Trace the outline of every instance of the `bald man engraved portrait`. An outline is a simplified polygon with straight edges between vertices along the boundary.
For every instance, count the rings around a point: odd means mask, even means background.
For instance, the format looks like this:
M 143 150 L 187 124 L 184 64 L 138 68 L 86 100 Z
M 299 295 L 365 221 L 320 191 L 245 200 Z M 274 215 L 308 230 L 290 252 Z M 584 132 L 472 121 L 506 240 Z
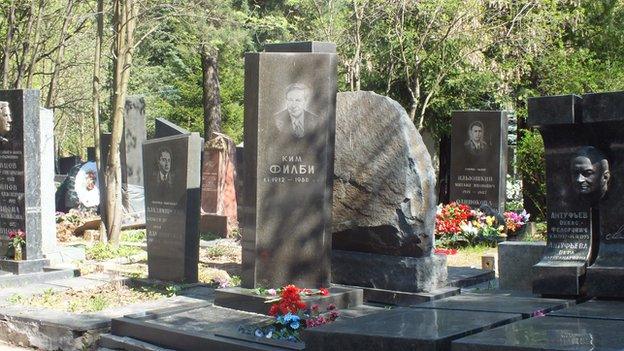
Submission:
M 284 96 L 286 101 L 286 109 L 278 112 L 274 115 L 277 129 L 284 135 L 289 135 L 298 139 L 303 138 L 306 134 L 310 134 L 317 126 L 318 122 L 318 116 L 307 110 L 310 92 L 306 85 L 299 83 L 295 83 L 290 85 L 286 88 Z
M 0 146 L 4 146 L 8 144 L 9 140 L 8 139 L 8 135 L 11 130 L 12 124 L 12 120 L 10 108 L 9 103 L 4 101 L 0 101 Z
M 581 199 L 586 202 L 593 205 L 597 204 L 599 200 L 604 197 L 608 189 L 610 177 L 609 164 L 608 160 L 604 154 L 597 148 L 591 146 L 587 146 L 578 150 L 572 159 L 570 165 L 573 185 L 574 189 Z

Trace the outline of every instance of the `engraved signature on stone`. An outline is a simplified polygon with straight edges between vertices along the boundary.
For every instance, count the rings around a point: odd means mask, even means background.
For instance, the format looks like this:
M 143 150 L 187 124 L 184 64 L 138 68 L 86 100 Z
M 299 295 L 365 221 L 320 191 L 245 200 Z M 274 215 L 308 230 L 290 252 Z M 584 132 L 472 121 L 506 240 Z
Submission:
M 605 240 L 609 240 L 624 239 L 624 225 L 621 225 L 616 232 L 612 234 L 605 234 Z

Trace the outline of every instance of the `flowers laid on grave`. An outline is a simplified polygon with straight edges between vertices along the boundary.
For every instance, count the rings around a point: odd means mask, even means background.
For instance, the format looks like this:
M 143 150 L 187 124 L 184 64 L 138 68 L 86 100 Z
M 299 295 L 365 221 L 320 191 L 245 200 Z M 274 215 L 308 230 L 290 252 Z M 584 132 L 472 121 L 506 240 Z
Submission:
M 437 209 L 435 231 L 436 239 L 439 246 L 443 248 L 455 248 L 476 245 L 482 243 L 489 245 L 494 245 L 509 233 L 514 233 L 524 226 L 528 222 L 530 215 L 524 211 L 520 213 L 512 212 L 506 212 L 503 214 L 504 222 L 498 220 L 495 216 L 486 214 L 479 210 L 473 210 L 467 205 L 454 202 L 446 205 L 440 204 Z
M 23 250 L 26 244 L 26 234 L 23 230 L 19 229 L 17 230 L 13 230 L 8 232 L 8 237 L 10 241 L 8 247 L 13 248 L 14 252 L 13 256 L 14 260 L 22 260 Z
M 300 342 L 300 334 L 301 330 L 318 326 L 333 322 L 339 317 L 339 313 L 334 304 L 329 304 L 322 310 L 320 304 L 313 304 L 309 307 L 302 299 L 303 297 L 314 296 L 327 296 L 331 293 L 326 288 L 314 289 L 310 289 L 300 288 L 294 285 L 288 285 L 278 289 L 265 289 L 261 288 L 253 290 L 255 294 L 267 296 L 276 296 L 264 302 L 272 304 L 267 313 L 274 318 L 270 324 L 262 326 L 239 327 L 240 332 L 262 338 Z
M 505 224 L 508 234 L 513 234 L 518 232 L 529 222 L 530 214 L 527 213 L 526 210 L 521 210 L 523 211 L 519 213 L 512 211 L 504 212 Z

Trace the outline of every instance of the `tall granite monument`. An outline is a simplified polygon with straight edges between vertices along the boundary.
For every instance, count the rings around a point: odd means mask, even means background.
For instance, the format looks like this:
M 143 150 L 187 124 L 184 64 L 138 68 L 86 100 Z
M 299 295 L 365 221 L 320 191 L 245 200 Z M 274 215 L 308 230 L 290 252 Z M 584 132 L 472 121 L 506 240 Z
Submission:
M 581 286 L 585 276 L 586 268 L 592 257 L 592 236 L 596 226 L 592 226 L 593 211 L 590 203 L 581 200 L 580 191 L 576 191 L 572 170 L 575 166 L 573 162 L 582 146 L 591 145 L 587 127 L 581 125 L 582 99 L 573 95 L 532 98 L 528 99 L 528 124 L 538 128 L 544 140 L 547 179 L 546 183 L 547 197 L 547 246 L 543 258 L 534 268 L 533 292 L 544 295 L 582 295 Z
M 44 206 L 46 213 L 42 211 L 42 194 L 47 190 L 42 188 L 50 184 L 42 179 L 42 175 L 49 175 L 49 172 L 42 173 L 41 165 L 42 157 L 50 156 L 41 147 L 49 144 L 46 140 L 42 141 L 42 135 L 50 135 L 53 131 L 42 132 L 41 128 L 49 127 L 49 123 L 42 123 L 40 116 L 39 100 L 40 94 L 38 90 L 0 90 L 0 237 L 4 243 L 6 248 L 9 232 L 19 230 L 26 232 L 26 243 L 24 257 L 28 262 L 28 272 L 6 260 L 0 260 L 0 270 L 11 271 L 15 268 L 27 273 L 41 271 L 47 262 L 42 256 L 42 225 L 48 222 L 42 217 L 54 215 L 50 213 L 51 206 Z M 1 256 L 5 256 L 6 252 L 0 252 Z
M 148 140 L 143 143 L 143 167 L 145 186 L 148 265 L 148 274 L 150 278 L 169 281 L 190 282 L 198 282 L 199 241 L 200 181 L 202 138 L 196 133 L 180 135 Z
M 452 117 L 450 180 L 450 191 L 449 200 L 469 205 L 474 208 L 486 205 L 500 213 L 504 212 L 506 193 L 507 155 L 507 129 L 508 112 L 502 111 L 454 111 Z
M 332 172 L 333 174 L 337 57 L 334 44 L 326 43 L 292 43 L 271 46 L 263 53 L 247 53 L 245 57 L 245 93 L 244 154 L 245 166 L 242 253 L 242 284 L 243 288 L 266 287 L 278 287 L 288 284 L 296 284 L 303 287 L 316 288 L 330 285 Z

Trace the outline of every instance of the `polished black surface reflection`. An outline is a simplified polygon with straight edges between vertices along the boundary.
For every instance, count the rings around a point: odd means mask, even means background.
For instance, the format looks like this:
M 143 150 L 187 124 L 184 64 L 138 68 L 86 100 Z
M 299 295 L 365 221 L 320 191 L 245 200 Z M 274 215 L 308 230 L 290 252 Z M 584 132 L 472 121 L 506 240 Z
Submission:
M 413 307 L 471 311 L 513 313 L 519 313 L 526 317 L 544 314 L 554 310 L 574 305 L 576 300 L 555 299 L 528 297 L 520 297 L 504 295 L 484 294 L 464 294 L 416 305 Z
M 438 310 L 411 308 L 399 308 L 349 320 L 345 319 L 332 324 L 306 330 L 304 337 L 306 344 L 306 350 L 322 350 L 326 351 L 337 350 L 343 351 L 352 350 L 442 350 L 451 345 L 449 341 L 521 319 L 521 315 L 516 314 L 464 311 Z
M 616 320 L 624 321 L 624 301 L 592 300 L 581 304 L 552 312 L 548 316 L 561 316 L 585 318 Z
M 510 351 L 547 350 L 551 351 L 576 350 L 590 350 L 594 351 L 605 350 L 624 350 L 624 339 L 621 335 L 621 331 L 624 326 L 624 322 L 602 320 L 559 317 L 550 317 L 532 318 L 453 341 L 452 351 L 486 351 L 503 350 Z

